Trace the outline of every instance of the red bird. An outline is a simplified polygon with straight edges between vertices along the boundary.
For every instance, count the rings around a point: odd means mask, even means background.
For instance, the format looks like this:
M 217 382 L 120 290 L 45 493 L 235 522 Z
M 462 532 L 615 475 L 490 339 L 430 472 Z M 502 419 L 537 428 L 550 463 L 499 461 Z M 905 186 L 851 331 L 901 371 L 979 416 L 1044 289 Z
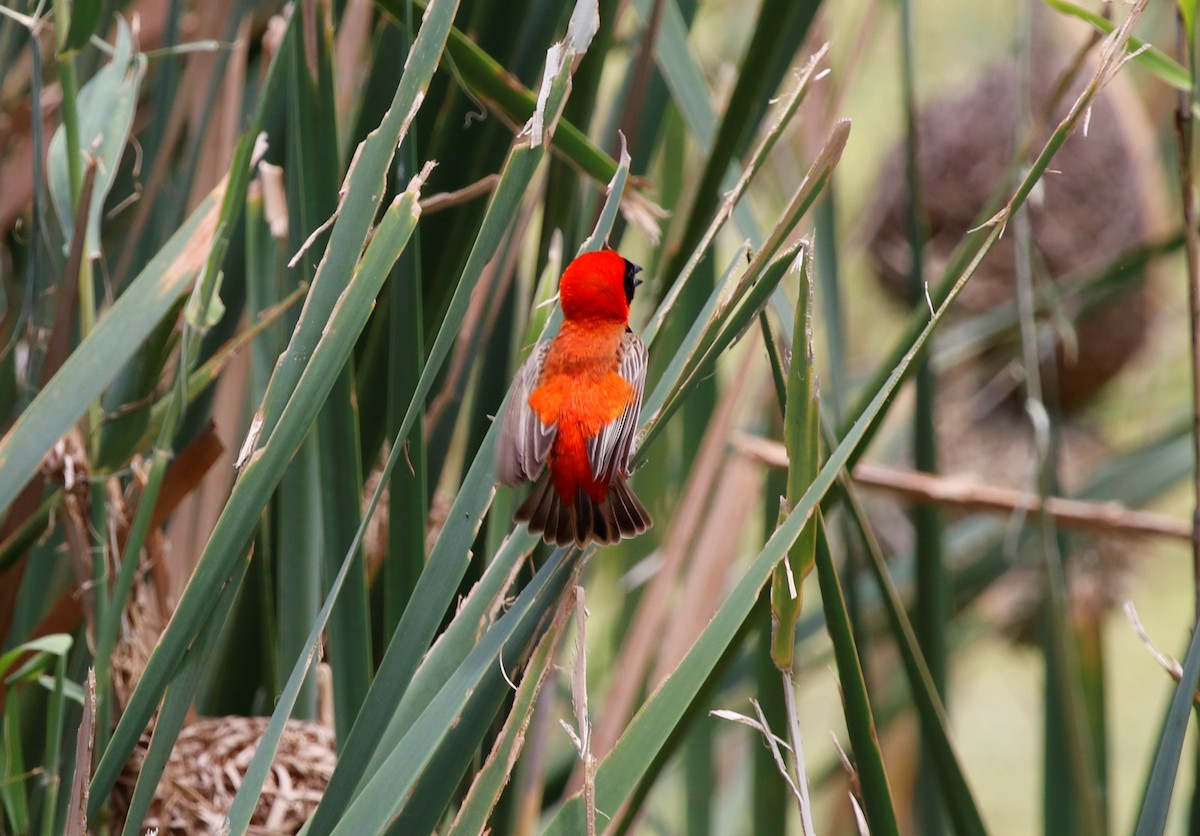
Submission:
M 516 377 L 508 399 L 498 451 L 498 481 L 510 485 L 536 479 L 532 492 L 515 514 L 515 522 L 527 522 L 529 531 L 556 545 L 614 542 L 641 534 L 651 526 L 651 517 L 627 484 L 627 476 L 642 399 L 647 363 L 646 346 L 627 324 L 640 269 L 611 249 L 579 255 L 567 268 L 560 279 L 560 300 L 564 321 L 555 339 L 537 346 Z

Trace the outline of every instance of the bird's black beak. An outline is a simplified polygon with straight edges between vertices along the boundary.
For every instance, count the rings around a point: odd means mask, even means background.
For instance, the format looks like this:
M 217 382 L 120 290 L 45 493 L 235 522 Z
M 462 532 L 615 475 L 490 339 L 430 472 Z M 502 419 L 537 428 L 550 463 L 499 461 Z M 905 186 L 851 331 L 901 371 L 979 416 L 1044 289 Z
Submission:
M 636 288 L 644 283 L 642 279 L 636 278 L 636 274 L 642 271 L 642 267 L 627 260 L 625 260 L 626 267 L 624 281 L 624 286 L 627 302 L 631 304 L 633 299 Z

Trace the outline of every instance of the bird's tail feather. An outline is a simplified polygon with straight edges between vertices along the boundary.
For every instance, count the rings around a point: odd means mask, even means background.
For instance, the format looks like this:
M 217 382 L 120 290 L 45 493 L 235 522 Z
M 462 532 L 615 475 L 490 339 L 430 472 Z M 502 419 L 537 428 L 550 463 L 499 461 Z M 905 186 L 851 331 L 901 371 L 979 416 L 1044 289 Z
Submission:
M 543 535 L 546 542 L 562 546 L 573 544 L 583 546 L 591 542 L 610 544 L 639 535 L 651 527 L 652 523 L 649 513 L 633 493 L 625 479 L 620 476 L 609 488 L 605 500 L 599 504 L 584 490 L 579 490 L 573 503 L 566 503 L 554 489 L 550 473 L 547 469 L 537 479 L 531 492 L 514 516 L 515 522 L 527 522 L 530 533 Z

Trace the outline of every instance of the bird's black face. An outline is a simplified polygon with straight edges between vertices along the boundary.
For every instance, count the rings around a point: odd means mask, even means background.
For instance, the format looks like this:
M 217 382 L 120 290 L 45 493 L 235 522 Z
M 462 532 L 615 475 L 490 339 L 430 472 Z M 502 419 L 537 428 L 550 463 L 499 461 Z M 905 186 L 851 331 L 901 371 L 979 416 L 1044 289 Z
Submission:
M 639 266 L 634 264 L 626 259 L 625 266 L 624 287 L 627 303 L 631 304 L 634 297 L 636 288 L 643 283 L 643 280 L 636 278 L 636 274 L 643 269 Z

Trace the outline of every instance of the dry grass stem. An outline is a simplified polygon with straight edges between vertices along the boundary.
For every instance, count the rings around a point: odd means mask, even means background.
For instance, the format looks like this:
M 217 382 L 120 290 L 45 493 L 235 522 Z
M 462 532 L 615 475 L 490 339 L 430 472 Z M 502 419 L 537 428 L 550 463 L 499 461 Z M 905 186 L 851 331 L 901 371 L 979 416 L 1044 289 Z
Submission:
M 423 215 L 435 213 L 476 199 L 490 193 L 499 181 L 499 174 L 490 174 L 462 188 L 453 191 L 434 194 L 420 200 L 420 207 Z
M 850 781 L 852 791 L 850 796 L 855 797 L 860 790 L 859 778 L 858 773 L 852 762 L 841 743 L 834 732 L 830 730 L 830 736 L 833 743 L 839 759 Z
M 573 592 L 573 608 L 575 615 L 576 630 L 573 661 L 570 672 L 572 706 L 575 722 L 574 729 L 566 720 L 560 719 L 560 723 L 570 738 L 579 755 L 583 770 L 582 796 L 584 801 L 587 831 L 588 836 L 594 836 L 596 831 L 595 784 L 597 761 L 591 750 L 591 725 L 588 713 L 587 688 L 586 627 L 587 614 L 583 586 L 575 585 Z
M 1188 281 L 1191 376 L 1192 382 L 1193 456 L 1200 462 L 1200 236 L 1197 231 L 1197 197 L 1194 179 L 1195 175 L 1194 121 L 1192 113 L 1193 95 L 1190 91 L 1180 91 L 1177 95 L 1175 118 L 1184 238 L 1185 263 Z M 1195 589 L 1194 617 L 1200 624 L 1200 467 L 1196 467 L 1193 476 L 1196 504 L 1193 509 L 1191 540 L 1193 556 L 1193 582 Z M 1195 56 L 1192 44 L 1187 43 L 1186 25 L 1182 10 L 1177 7 L 1176 14 L 1180 57 L 1195 79 L 1195 68 L 1190 65 Z
M 857 798 L 852 793 L 848 793 L 848 797 L 852 807 L 858 832 L 862 836 L 870 836 L 870 831 L 862 809 Z
M 297 265 L 304 254 L 314 245 L 318 238 L 332 227 L 336 220 L 340 212 L 342 204 L 340 202 L 329 217 L 315 228 L 300 246 L 296 252 L 287 263 L 288 269 L 294 269 Z
M 86 812 L 89 800 L 90 783 L 95 737 L 93 726 L 96 712 L 96 677 L 94 667 L 89 667 L 84 695 L 83 717 L 77 733 L 75 764 L 64 832 L 65 836 L 84 836 L 87 832 L 87 816 Z
M 711 716 L 749 726 L 762 736 L 780 774 L 796 799 L 801 802 L 801 792 L 793 778 L 783 755 L 783 750 L 791 751 L 792 747 L 782 738 L 772 732 L 759 702 L 751 697 L 750 702 L 755 711 L 755 718 L 729 710 L 719 709 L 709 711 Z
M 724 461 L 711 498 L 705 507 L 705 519 L 688 556 L 687 568 L 679 600 L 683 604 L 675 608 L 659 637 L 657 662 L 650 681 L 657 686 L 679 665 L 718 609 L 739 553 L 738 546 L 744 535 L 745 522 L 754 518 L 762 493 L 762 467 L 747 459 L 737 456 Z
M 539 694 L 526 735 L 516 787 L 517 810 L 514 816 L 513 833 L 517 836 L 532 836 L 539 832 L 537 825 L 542 811 L 548 761 L 548 749 L 552 725 L 555 696 L 553 689 L 543 689 Z
M 255 182 L 260 188 L 263 201 L 263 213 L 272 237 L 282 242 L 286 242 L 289 226 L 286 191 L 283 168 L 261 160 L 257 167 L 258 175 Z
M 336 87 L 335 98 L 339 126 L 349 125 L 365 85 L 369 68 L 374 4 L 366 0 L 349 0 L 344 7 L 334 35 L 333 67 Z
M 781 682 L 783 689 L 786 713 L 788 720 L 788 731 L 791 742 L 791 754 L 796 776 L 796 782 L 802 825 L 805 836 L 816 836 L 812 816 L 812 806 L 799 726 L 797 706 L 795 700 L 795 690 L 791 672 L 781 670 Z
M 1191 541 L 1191 525 L 1161 514 L 1128 508 L 1118 503 L 1047 497 L 1044 502 L 1034 493 L 982 484 L 960 475 L 934 475 L 868 462 L 861 462 L 851 471 L 854 481 L 866 487 L 888 492 L 918 501 L 965 510 L 1015 514 L 1047 514 L 1063 527 L 1100 533 L 1150 535 Z M 740 435 L 734 439 L 734 446 L 744 454 L 771 466 L 787 468 L 786 450 L 782 444 L 759 437 Z
M 1178 683 L 1182 677 L 1182 667 L 1178 662 L 1159 651 L 1150 638 L 1138 615 L 1132 601 L 1126 601 L 1123 607 L 1124 611 L 1134 630 L 1150 654 L 1161 667 Z

